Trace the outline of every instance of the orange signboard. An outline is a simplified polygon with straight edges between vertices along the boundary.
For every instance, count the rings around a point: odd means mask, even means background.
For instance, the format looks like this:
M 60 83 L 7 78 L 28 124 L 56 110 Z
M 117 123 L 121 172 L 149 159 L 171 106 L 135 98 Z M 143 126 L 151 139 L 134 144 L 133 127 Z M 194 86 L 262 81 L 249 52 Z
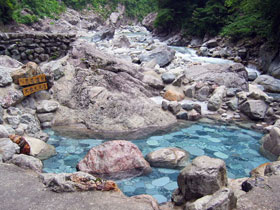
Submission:
M 41 74 L 33 77 L 27 78 L 19 78 L 19 84 L 20 86 L 24 86 L 31 85 L 39 83 L 46 82 L 46 76 L 45 74 Z
M 23 87 L 23 92 L 24 96 L 27 96 L 33 93 L 43 90 L 47 90 L 48 88 L 48 87 L 47 83 L 43 83 L 39 84 L 31 86 L 24 88 Z

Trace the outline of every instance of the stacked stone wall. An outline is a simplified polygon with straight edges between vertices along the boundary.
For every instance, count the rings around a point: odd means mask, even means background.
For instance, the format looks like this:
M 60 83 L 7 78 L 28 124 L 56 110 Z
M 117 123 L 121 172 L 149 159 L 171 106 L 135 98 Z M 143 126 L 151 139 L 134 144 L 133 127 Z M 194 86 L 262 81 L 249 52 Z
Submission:
M 46 61 L 55 59 L 60 57 L 66 55 L 71 47 L 71 43 L 76 40 L 76 36 L 73 34 L 39 34 L 33 33 L 35 34 L 27 33 L 0 33 L 0 55 L 7 55 L 21 62 L 25 63 L 29 61 L 33 61 L 39 63 Z

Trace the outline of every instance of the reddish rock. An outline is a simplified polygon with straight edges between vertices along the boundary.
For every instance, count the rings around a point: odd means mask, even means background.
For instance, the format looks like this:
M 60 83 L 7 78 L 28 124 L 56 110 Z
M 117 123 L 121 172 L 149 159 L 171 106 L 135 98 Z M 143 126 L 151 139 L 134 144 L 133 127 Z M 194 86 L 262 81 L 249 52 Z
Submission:
M 149 164 L 144 158 L 141 152 L 136 145 L 128 141 L 120 140 L 106 142 L 98 146 L 92 148 L 84 158 L 84 159 L 79 162 L 77 166 L 77 170 L 89 173 L 95 176 L 105 178 L 116 179 L 120 179 L 137 176 L 144 174 L 150 173 L 152 169 Z

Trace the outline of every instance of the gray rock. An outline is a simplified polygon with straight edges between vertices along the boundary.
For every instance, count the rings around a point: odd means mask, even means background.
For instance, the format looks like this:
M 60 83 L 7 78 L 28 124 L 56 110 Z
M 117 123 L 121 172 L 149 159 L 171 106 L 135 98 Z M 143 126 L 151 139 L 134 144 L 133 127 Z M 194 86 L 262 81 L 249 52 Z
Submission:
M 157 13 L 153 12 L 154 13 L 149 13 L 142 21 L 142 25 L 146 27 L 149 31 L 152 31 L 154 28 L 154 22 L 157 16 Z
M 216 88 L 213 94 L 210 98 L 208 102 L 207 107 L 210 111 L 216 111 L 221 107 L 223 100 L 223 98 L 225 94 L 226 89 L 225 86 L 221 86 L 217 88 Z
M 170 73 L 164 73 L 164 75 L 163 73 L 161 77 L 163 81 L 163 82 L 167 84 L 170 84 L 175 80 L 176 76 L 174 74 Z
M 280 161 L 276 161 L 274 162 L 268 163 L 266 166 L 264 173 L 265 176 L 270 176 L 275 175 L 279 176 L 280 174 Z
M 167 109 L 168 111 L 168 107 L 169 103 L 166 101 L 162 101 L 162 109 L 166 111 Z
M 8 116 L 3 119 L 8 123 L 8 124 L 12 126 L 12 128 L 16 129 L 20 123 L 20 117 L 18 116 Z
M 199 53 L 201 56 L 205 56 L 205 57 L 209 56 L 209 49 L 207 47 L 203 46 L 201 48 L 200 46 Z
M 12 57 L 6 56 L 4 56 L 0 55 L 0 66 L 1 66 L 9 68 L 18 68 L 22 66 L 23 64 L 16 60 L 11 58 Z
M 5 69 L 1 67 L 0 68 L 0 87 L 4 87 L 11 84 L 12 82 L 13 81 L 11 76 L 10 75 L 9 71 L 8 71 Z
M 34 157 L 22 154 L 17 155 L 16 153 L 9 162 L 14 164 L 18 166 L 26 169 L 30 169 L 35 171 L 39 173 L 41 173 L 43 168 L 43 163 L 38 159 Z
M 245 59 L 247 55 L 247 51 L 246 48 L 242 48 L 244 49 L 239 49 L 238 51 L 238 55 L 241 59 Z
M 226 95 L 227 97 L 231 97 L 235 96 L 238 91 L 238 89 L 236 88 L 229 88 L 228 90 L 227 88 Z
M 201 118 L 201 114 L 197 111 L 194 109 L 188 112 L 188 120 L 192 121 L 196 121 L 200 119 Z
M 2 107 L 0 105 L 0 124 L 3 124 L 4 120 L 3 122 L 3 116 L 4 112 Z
M 185 96 L 191 98 L 193 98 L 195 95 L 195 86 L 194 85 L 192 86 L 187 87 L 184 91 Z
M 248 81 L 254 81 L 258 76 L 258 74 L 256 72 L 250 71 L 248 73 Z
M 31 136 L 37 135 L 41 130 L 40 126 L 40 122 L 39 121 L 34 115 L 26 113 L 27 114 L 23 114 L 20 119 L 20 123 L 27 125 L 25 130 L 26 134 L 30 135 Z
M 238 88 L 242 90 L 247 91 L 248 89 L 248 75 L 246 70 L 243 65 L 240 65 L 244 68 L 240 68 L 236 69 L 234 66 L 236 65 L 222 64 L 209 64 L 205 65 L 195 65 L 185 68 L 185 73 L 186 77 L 193 80 L 197 82 L 201 81 L 204 83 L 209 82 L 214 83 L 220 86 L 224 85 L 228 88 Z
M 7 108 L 11 106 L 13 106 L 20 103 L 24 98 L 23 94 L 20 90 L 12 89 L 5 94 L 0 96 L 0 106 L 1 104 L 3 108 Z
M 147 83 L 150 86 L 156 89 L 161 90 L 164 88 L 164 85 L 162 81 L 156 77 L 155 77 L 151 75 L 144 75 L 143 82 Z
M 200 101 L 206 101 L 210 93 L 210 88 L 207 86 L 203 86 L 203 87 L 196 91 L 196 98 Z
M 8 138 L 9 134 L 5 126 L 1 125 L 0 126 L 0 138 Z
M 155 210 L 150 202 L 127 197 L 121 193 L 112 191 L 108 192 L 102 191 L 75 192 L 69 193 L 56 193 L 46 189 L 46 188 L 38 178 L 38 174 L 20 168 L 12 164 L 0 164 L 0 179 L 1 187 L 0 189 L 1 199 L 5 201 L 1 203 L 1 209 L 20 209 L 24 210 L 31 209 L 54 209 L 58 210 L 73 209 L 81 209 L 81 205 L 85 209 L 103 210 L 112 208 L 113 205 L 114 210 Z M 27 201 L 26 198 L 37 198 Z M 77 189 L 81 188 L 80 184 Z
M 154 167 L 165 168 L 180 168 L 184 167 L 188 164 L 189 160 L 189 156 L 190 156 L 188 152 L 179 148 L 175 148 L 171 147 L 169 148 L 165 148 L 154 151 L 150 153 L 146 156 L 146 160 L 150 163 L 150 165 Z
M 227 185 L 227 176 L 226 167 L 224 161 L 217 159 L 212 158 L 205 156 L 201 156 L 196 158 L 181 171 L 178 177 L 178 184 L 180 191 L 184 196 L 185 200 L 188 201 L 200 198 L 206 195 L 210 195 L 214 193 L 223 187 Z
M 221 189 L 213 194 L 214 195 L 208 195 L 198 199 L 195 201 L 186 203 L 185 210 L 203 210 L 208 209 L 227 210 L 231 210 L 235 209 L 237 200 L 232 190 L 231 190 L 227 188 L 223 188 Z
M 25 140 L 26 140 L 30 147 L 30 155 L 37 158 L 41 160 L 44 160 L 49 158 L 55 155 L 56 153 L 55 147 L 44 142 L 44 141 L 37 138 L 30 137 L 28 136 L 24 136 Z
M 22 111 L 18 108 L 14 107 L 10 107 L 7 109 L 7 113 L 10 115 L 15 116 L 23 114 L 22 113 Z
M 115 29 L 110 27 L 105 27 L 102 29 L 97 33 L 93 36 L 91 41 L 93 42 L 97 42 L 105 39 L 108 40 L 112 39 L 113 38 L 115 33 Z
M 181 107 L 180 103 L 176 102 L 177 101 L 173 101 L 171 102 L 170 102 L 168 106 L 168 110 L 174 114 L 175 115 L 180 111 Z
M 143 53 L 139 58 L 141 62 L 147 62 L 153 59 L 156 59 L 157 64 L 161 67 L 163 67 L 167 65 L 173 60 L 175 55 L 175 51 L 172 49 L 166 46 L 160 46 L 155 49 L 149 52 Z
M 40 101 L 40 104 L 37 106 L 36 111 L 37 109 L 37 113 L 42 113 L 55 112 L 59 107 L 59 103 L 55 101 L 47 100 L 42 100 L 44 101 Z
M 247 100 L 245 103 L 241 104 L 239 108 L 240 108 L 241 112 L 243 113 L 251 119 L 254 120 L 260 120 L 264 119 L 265 115 L 267 111 L 268 107 L 264 101 L 260 100 Z
M 95 183 L 96 179 L 95 177 L 89 174 L 82 172 L 77 172 L 75 173 L 71 173 L 73 174 L 68 173 L 52 174 L 54 173 L 41 174 L 41 178 L 44 184 L 53 191 L 56 192 L 69 192 L 82 191 L 86 191 L 87 186 L 85 185 L 90 185 L 90 182 Z M 76 180 L 85 180 L 84 185 L 83 187 L 83 183 L 76 182 Z M 94 188 L 91 189 L 94 190 Z
M 188 112 L 184 111 L 180 111 L 180 112 L 176 114 L 176 118 L 182 120 L 188 120 Z
M 40 122 L 42 123 L 47 122 L 51 122 L 54 117 L 54 114 L 52 113 L 44 113 L 40 114 L 37 114 L 37 116 Z
M 254 84 L 257 84 L 263 86 L 265 91 L 275 93 L 280 93 L 280 80 L 274 78 L 268 75 L 260 75 L 254 82 Z
M 160 107 L 149 98 L 159 94 L 159 91 L 142 81 L 143 77 L 141 67 L 117 58 L 96 49 L 94 45 L 87 42 L 75 42 L 71 52 L 70 50 L 68 62 L 72 65 L 73 69 L 65 73 L 66 75 L 60 79 L 61 81 L 55 83 L 52 88 L 53 98 L 61 104 L 60 108 L 55 113 L 55 117 L 53 121 L 53 126 L 58 126 L 73 135 L 89 135 L 93 137 L 98 135 L 107 138 L 116 138 L 123 139 L 132 138 L 153 132 L 158 129 L 164 129 L 176 122 L 176 117 L 169 112 L 163 111 Z M 87 68 L 78 68 L 77 66 L 81 65 L 81 58 L 85 58 L 90 65 L 98 71 L 88 71 Z
M 238 108 L 238 99 L 239 98 L 235 97 L 233 98 L 229 101 L 225 104 L 233 111 L 236 111 Z
M 172 194 L 172 202 L 176 203 L 175 204 L 175 205 L 180 206 L 186 203 L 185 197 L 184 196 L 181 192 L 179 188 L 177 188 Z
M 117 38 L 117 39 L 113 41 L 113 46 L 119 48 L 129 48 L 131 44 L 129 40 L 125 35 L 121 35 L 121 36 Z
M 2 153 L 2 158 L 3 162 L 5 162 L 9 160 L 13 157 L 14 154 L 19 153 L 20 149 L 18 145 L 14 143 L 8 138 L 0 138 L 0 153 Z
M 58 60 L 56 60 L 43 64 L 41 68 L 43 72 L 47 75 L 50 75 L 54 80 L 58 80 L 64 76 L 66 71 L 68 71 L 70 67 L 68 63 L 66 62 L 65 61 L 63 57 L 62 59 Z
M 270 130 L 269 134 L 265 135 L 261 140 L 262 143 L 261 150 L 262 153 L 272 159 L 276 159 L 279 155 L 280 157 L 280 128 L 276 127 L 274 127 Z
M 208 48 L 213 48 L 219 45 L 218 44 L 218 43 L 216 39 L 212 39 L 208 41 L 201 46 L 204 46 Z
M 40 91 L 33 94 L 35 95 L 33 95 L 36 100 L 36 101 L 47 100 L 51 99 L 51 96 L 49 92 L 44 90 L 42 91 Z
M 181 108 L 187 111 L 191 111 L 194 107 L 194 104 L 185 103 L 181 105 L 183 107 Z
M 154 210 L 160 210 L 157 200 L 153 197 L 153 196 L 144 194 L 142 195 L 138 195 L 130 197 L 133 198 L 139 201 L 144 201 L 150 203 Z

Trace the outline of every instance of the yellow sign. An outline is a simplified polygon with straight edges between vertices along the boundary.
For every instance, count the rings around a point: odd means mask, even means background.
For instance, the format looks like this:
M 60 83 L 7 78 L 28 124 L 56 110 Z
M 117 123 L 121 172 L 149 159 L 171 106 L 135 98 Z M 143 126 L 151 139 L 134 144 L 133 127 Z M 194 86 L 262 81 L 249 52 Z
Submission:
M 39 83 L 46 82 L 46 76 L 45 74 L 41 74 L 30 78 L 19 78 L 19 85 L 21 86 L 25 86 Z
M 33 93 L 43 90 L 47 90 L 48 88 L 48 87 L 47 83 L 43 83 L 39 84 L 31 86 L 24 88 L 23 87 L 23 92 L 24 96 L 27 96 Z

